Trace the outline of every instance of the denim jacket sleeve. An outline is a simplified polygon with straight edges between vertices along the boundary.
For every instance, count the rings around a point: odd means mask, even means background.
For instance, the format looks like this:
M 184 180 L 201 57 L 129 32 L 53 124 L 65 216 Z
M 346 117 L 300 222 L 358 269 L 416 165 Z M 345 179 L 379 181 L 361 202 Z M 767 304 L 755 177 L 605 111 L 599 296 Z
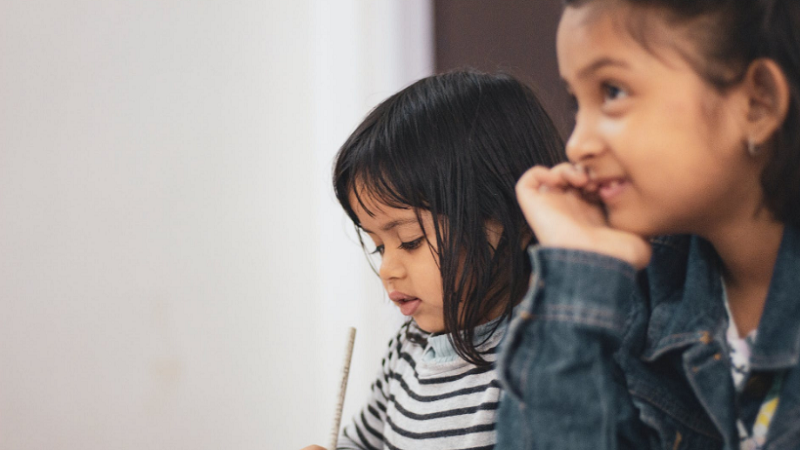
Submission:
M 587 449 L 598 450 L 643 449 L 648 447 L 646 437 L 642 434 L 637 412 L 632 402 L 614 355 L 620 346 L 633 304 L 632 295 L 636 286 L 635 268 L 620 260 L 593 253 L 555 248 L 533 247 L 529 251 L 533 266 L 531 286 L 509 330 L 498 365 L 500 379 L 506 392 L 498 416 L 498 449 Z

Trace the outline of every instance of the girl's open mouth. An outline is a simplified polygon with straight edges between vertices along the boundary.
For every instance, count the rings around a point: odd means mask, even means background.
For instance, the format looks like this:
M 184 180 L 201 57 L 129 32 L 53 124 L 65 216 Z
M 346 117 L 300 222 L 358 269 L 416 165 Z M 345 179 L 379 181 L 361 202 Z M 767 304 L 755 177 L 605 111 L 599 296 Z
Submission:
M 628 185 L 627 181 L 623 179 L 614 179 L 600 183 L 597 193 L 599 197 L 604 203 L 608 204 L 608 202 L 612 201 L 622 193 Z
M 411 298 L 407 299 L 401 300 L 395 302 L 399 307 L 402 314 L 406 316 L 410 316 L 414 314 L 421 302 L 418 298 Z
M 419 298 L 413 297 L 403 293 L 397 291 L 389 292 L 389 297 L 400 309 L 403 315 L 407 316 L 411 316 L 417 309 L 421 302 Z

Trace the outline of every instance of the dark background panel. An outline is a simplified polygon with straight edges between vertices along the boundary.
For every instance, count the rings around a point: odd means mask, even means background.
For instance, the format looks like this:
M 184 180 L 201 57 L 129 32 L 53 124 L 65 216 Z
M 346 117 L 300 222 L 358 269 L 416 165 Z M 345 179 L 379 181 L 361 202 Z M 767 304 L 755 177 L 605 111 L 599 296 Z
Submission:
M 529 83 L 543 102 L 564 137 L 572 127 L 572 119 L 568 99 L 558 73 L 555 46 L 555 36 L 561 8 L 561 0 L 434 0 L 435 48 L 437 73 L 457 68 L 470 67 L 489 72 L 502 71 L 512 74 Z

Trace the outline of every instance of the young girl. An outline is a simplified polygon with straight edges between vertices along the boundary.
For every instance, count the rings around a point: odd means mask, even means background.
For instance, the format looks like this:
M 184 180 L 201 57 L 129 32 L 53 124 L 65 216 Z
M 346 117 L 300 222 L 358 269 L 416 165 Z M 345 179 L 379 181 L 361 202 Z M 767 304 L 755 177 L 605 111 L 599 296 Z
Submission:
M 800 449 L 800 69 L 800 3 L 796 0 L 568 0 L 556 38 L 560 72 L 577 103 L 576 126 L 566 146 L 571 164 L 529 170 L 517 185 L 518 200 L 541 244 L 531 250 L 535 277 L 510 331 L 498 366 L 507 395 L 500 407 L 498 448 L 602 449 Z
M 378 105 L 346 141 L 336 158 L 333 179 L 336 196 L 358 230 L 364 246 L 381 258 L 378 273 L 391 301 L 410 319 L 390 342 L 369 401 L 340 436 L 338 448 L 379 449 L 491 449 L 495 443 L 495 418 L 500 392 L 493 367 L 497 348 L 513 308 L 523 296 L 531 270 L 524 251 L 534 238 L 515 199 L 515 185 L 520 176 L 535 164 L 550 166 L 563 160 L 560 137 L 531 90 L 512 77 L 471 72 L 455 72 L 422 79 Z

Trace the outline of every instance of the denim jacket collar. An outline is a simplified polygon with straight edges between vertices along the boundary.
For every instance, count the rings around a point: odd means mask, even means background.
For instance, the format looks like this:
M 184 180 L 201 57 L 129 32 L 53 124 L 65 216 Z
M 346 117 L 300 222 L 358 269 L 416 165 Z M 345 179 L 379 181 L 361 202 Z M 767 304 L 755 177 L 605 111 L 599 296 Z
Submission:
M 650 295 L 650 320 L 648 325 L 646 345 L 642 353 L 643 359 L 650 361 L 658 359 L 665 353 L 697 343 L 708 343 L 715 337 L 723 332 L 726 319 L 723 301 L 719 262 L 712 246 L 704 240 L 691 236 L 671 236 L 654 240 L 654 261 L 648 268 L 646 274 Z
M 669 247 L 669 251 L 676 259 L 685 258 L 683 265 L 680 260 L 659 259 L 660 267 L 648 268 L 649 285 L 659 287 L 650 291 L 655 295 L 651 299 L 651 322 L 647 332 L 647 343 L 642 355 L 645 360 L 655 360 L 666 352 L 698 342 L 708 343 L 712 340 L 723 340 L 728 321 L 724 307 L 721 276 L 722 268 L 719 259 L 710 243 L 695 236 L 675 236 L 654 240 L 654 252 L 658 252 L 660 247 Z M 751 359 L 751 367 L 756 370 L 778 370 L 795 366 L 800 358 L 800 272 L 800 230 L 786 225 L 775 266 L 761 322 L 771 324 L 765 328 L 760 327 Z
M 776 324 L 765 328 L 759 327 L 757 336 L 751 359 L 751 367 L 756 370 L 778 370 L 796 366 L 800 357 L 800 230 L 790 226 L 786 226 L 776 262 L 761 323 Z

